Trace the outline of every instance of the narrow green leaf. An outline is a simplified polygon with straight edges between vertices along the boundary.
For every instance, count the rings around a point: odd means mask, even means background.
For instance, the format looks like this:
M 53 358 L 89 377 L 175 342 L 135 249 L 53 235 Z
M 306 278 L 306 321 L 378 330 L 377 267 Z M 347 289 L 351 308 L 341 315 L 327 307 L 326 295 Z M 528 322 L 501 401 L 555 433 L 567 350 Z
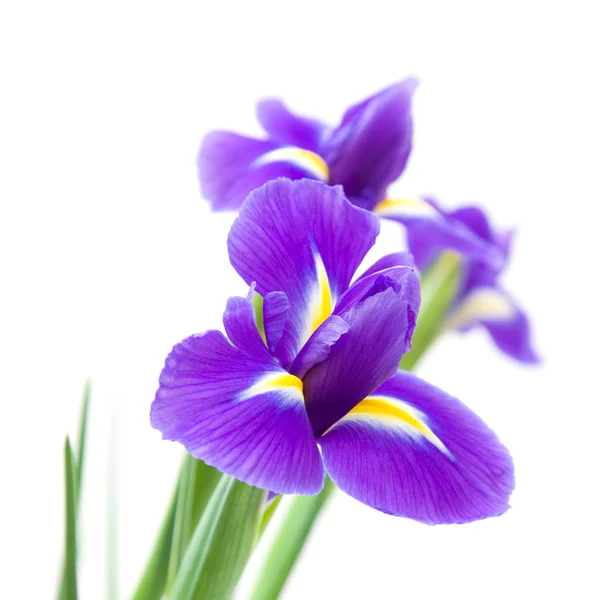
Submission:
M 196 471 L 194 467 L 194 460 L 190 455 L 186 454 L 183 461 L 178 486 L 177 498 L 176 502 L 174 526 L 168 570 L 167 583 L 167 589 L 170 589 L 177 576 L 181 561 L 185 553 L 192 531 L 192 516 L 194 487 Z
M 76 458 L 77 463 L 76 478 L 76 495 L 77 505 L 78 507 L 81 494 L 83 474 L 85 455 L 85 451 L 87 432 L 88 415 L 91 387 L 91 381 L 88 379 L 85 384 L 83 395 L 78 440 L 78 452 Z
M 163 596 L 166 586 L 172 540 L 173 536 L 175 517 L 175 511 L 177 496 L 178 486 L 176 486 L 173 496 L 166 514 L 149 560 L 137 588 L 131 600 L 160 600 Z
M 405 370 L 412 370 L 422 356 L 435 340 L 441 332 L 443 322 L 456 296 L 459 284 L 461 263 L 460 256 L 452 252 L 444 252 L 436 262 L 423 275 L 421 281 L 421 296 L 422 300 L 415 332 L 412 338 L 412 350 L 402 357 L 400 367 Z
M 65 492 L 65 559 L 61 595 L 64 600 L 77 600 L 77 584 L 76 563 L 77 559 L 76 504 L 75 482 L 76 478 L 75 462 L 68 436 L 66 437 L 64 448 Z
M 294 497 L 290 508 L 259 575 L 256 586 L 251 596 L 251 600 L 276 600 L 279 596 L 295 563 L 302 550 L 316 520 L 335 487 L 329 478 L 326 479 L 324 488 L 320 494 L 313 496 L 298 496 Z
M 119 463 L 118 440 L 118 425 L 117 414 L 113 413 L 109 428 L 108 462 L 106 506 L 106 547 L 107 567 L 106 571 L 107 581 L 107 600 L 116 600 L 118 596 L 118 577 L 119 559 L 118 526 L 119 515 L 118 506 L 118 467 Z
M 219 518 L 205 561 L 203 569 L 193 596 L 197 600 L 215 599 L 226 600 L 232 596 L 245 566 L 257 541 L 266 495 L 265 491 L 234 480 Z
M 207 465 L 202 461 L 194 458 L 186 453 L 182 466 L 178 486 L 173 533 L 170 554 L 167 582 L 167 590 L 170 590 L 176 577 L 193 533 L 222 475 L 219 471 Z
M 213 538 L 218 527 L 220 516 L 224 508 L 234 481 L 231 477 L 223 476 L 220 481 L 210 499 L 195 530 L 180 567 L 173 585 L 170 597 L 174 600 L 190 600 L 194 599 L 197 586 L 200 581 Z
M 206 464 L 202 461 L 197 459 L 193 459 L 193 463 L 195 471 L 194 480 L 194 489 L 191 518 L 192 519 L 190 531 L 190 537 L 193 532 L 214 491 L 223 475 L 220 471 Z M 187 543 L 190 542 L 188 537 Z
M 281 501 L 282 497 L 281 495 L 278 495 L 269 503 L 267 507 L 264 511 L 259 530 L 259 537 L 261 537 L 266 529 L 275 513 L 275 512 Z

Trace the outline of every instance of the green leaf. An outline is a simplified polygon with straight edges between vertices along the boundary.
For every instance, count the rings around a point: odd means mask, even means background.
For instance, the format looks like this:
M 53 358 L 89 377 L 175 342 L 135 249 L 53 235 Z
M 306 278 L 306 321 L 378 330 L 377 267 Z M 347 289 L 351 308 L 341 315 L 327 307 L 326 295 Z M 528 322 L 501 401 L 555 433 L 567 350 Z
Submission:
M 236 480 L 234 480 L 219 518 L 193 598 L 200 600 L 212 599 L 225 600 L 231 598 L 246 564 L 258 539 L 259 527 L 261 523 L 266 495 L 265 491 Z
M 219 520 L 225 506 L 234 481 L 231 477 L 223 476 L 220 481 L 210 499 L 195 530 L 175 579 L 170 596 L 173 600 L 191 600 L 195 598 L 196 590 L 202 575 L 214 536 L 219 524 Z
M 65 600 L 77 600 L 77 576 L 76 572 L 77 552 L 77 548 L 76 497 L 76 475 L 75 462 L 68 436 L 65 440 L 64 451 L 65 489 L 65 559 L 61 592 L 61 597 Z
M 324 489 L 316 496 L 295 496 L 278 534 L 271 548 L 261 571 L 254 590 L 251 596 L 251 600 L 276 600 L 279 596 L 302 550 L 316 520 L 335 487 L 329 478 L 326 478 Z
M 456 296 L 460 279 L 461 259 L 455 252 L 444 252 L 440 257 L 423 275 L 421 279 L 421 305 L 417 321 L 416 329 L 412 339 L 412 350 L 402 357 L 400 367 L 405 370 L 412 370 L 425 352 L 437 338 L 441 332 L 444 320 Z
M 264 511 L 259 530 L 259 537 L 261 537 L 266 529 L 275 513 L 275 512 L 281 501 L 283 496 L 279 495 L 273 498 Z
M 175 510 L 178 491 L 177 485 L 167 512 L 165 516 L 151 555 L 139 584 L 131 600 L 160 600 L 163 596 L 166 586 L 170 555 L 175 519 Z
M 90 380 L 88 379 L 85 384 L 82 402 L 78 440 L 78 452 L 76 458 L 77 463 L 76 478 L 76 495 L 77 505 L 78 507 L 81 494 L 86 442 L 88 417 L 91 386 Z
M 176 578 L 184 555 L 197 524 L 213 492 L 222 476 L 220 472 L 186 453 L 184 459 L 178 485 L 174 524 L 167 578 L 167 590 L 170 590 Z

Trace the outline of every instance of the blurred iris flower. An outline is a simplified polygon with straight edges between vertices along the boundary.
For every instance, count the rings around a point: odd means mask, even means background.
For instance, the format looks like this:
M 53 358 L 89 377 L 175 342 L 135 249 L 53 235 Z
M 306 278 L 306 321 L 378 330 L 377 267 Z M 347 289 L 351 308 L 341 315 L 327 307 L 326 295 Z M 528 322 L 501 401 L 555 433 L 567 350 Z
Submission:
M 467 206 L 451 211 L 446 211 L 432 198 L 423 198 L 431 216 L 414 222 L 407 230 L 408 246 L 414 257 L 416 265 L 421 271 L 425 271 L 437 261 L 445 250 L 453 250 L 459 253 L 460 273 L 458 291 L 452 308 L 445 321 L 445 327 L 465 331 L 479 324 L 488 331 L 498 348 L 513 358 L 524 363 L 535 363 L 540 362 L 531 344 L 531 329 L 527 316 L 500 284 L 499 279 L 507 264 L 514 231 L 498 232 L 493 229 L 485 213 L 477 206 Z M 387 214 L 393 219 L 393 209 Z
M 214 131 L 204 138 L 198 157 L 198 169 L 203 194 L 215 210 L 239 209 L 248 193 L 268 181 L 280 177 L 295 179 L 312 178 L 343 186 L 345 195 L 353 204 L 375 212 L 378 216 L 399 222 L 407 228 L 410 247 L 420 271 L 428 268 L 445 248 L 455 251 L 463 256 L 461 289 L 452 314 L 446 321 L 446 327 L 464 331 L 479 323 L 489 331 L 497 346 L 511 357 L 525 363 L 536 363 L 538 359 L 531 346 L 529 322 L 525 314 L 499 286 L 497 280 L 507 263 L 511 234 L 500 235 L 493 232 L 481 210 L 475 207 L 462 208 L 453 212 L 444 212 L 435 201 L 426 197 L 396 198 L 388 197 L 388 186 L 402 174 L 410 154 L 412 142 L 411 100 L 418 81 L 410 78 L 385 89 L 348 109 L 337 127 L 330 127 L 319 121 L 292 114 L 280 100 L 268 99 L 258 102 L 257 117 L 269 137 L 256 139 L 225 131 Z
M 493 432 L 469 409 L 443 391 L 398 368 L 402 355 L 409 350 L 420 301 L 419 283 L 409 256 L 402 253 L 385 256 L 358 277 L 354 273 L 379 234 L 379 220 L 373 213 L 353 206 L 345 197 L 341 186 L 331 187 L 315 181 L 278 179 L 250 193 L 231 229 L 228 241 L 230 262 L 251 288 L 249 298 L 230 298 L 223 318 L 226 335 L 214 330 L 190 337 L 175 346 L 166 360 L 151 412 L 152 425 L 167 439 L 182 443 L 191 455 L 244 482 L 277 493 L 317 494 L 323 487 L 325 471 L 339 488 L 363 503 L 385 512 L 432 524 L 467 522 L 504 513 L 514 484 L 512 460 Z

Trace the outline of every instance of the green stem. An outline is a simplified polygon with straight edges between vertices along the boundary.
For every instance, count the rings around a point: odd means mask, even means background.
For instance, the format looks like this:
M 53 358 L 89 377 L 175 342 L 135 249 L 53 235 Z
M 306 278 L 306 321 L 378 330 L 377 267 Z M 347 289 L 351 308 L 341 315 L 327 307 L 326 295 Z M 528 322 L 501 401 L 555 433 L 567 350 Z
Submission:
M 250 596 L 251 600 L 276 600 L 279 596 L 296 561 L 302 550 L 318 516 L 327 502 L 335 487 L 330 479 L 326 478 L 324 489 L 317 496 L 296 496 L 284 520 L 260 574 L 258 584 Z
M 412 350 L 402 357 L 400 368 L 411 371 L 437 338 L 441 332 L 444 320 L 455 298 L 460 280 L 460 270 L 461 266 L 460 257 L 452 252 L 444 252 L 440 257 L 424 274 L 421 279 L 421 295 L 422 301 L 417 321 L 417 326 L 412 339 Z

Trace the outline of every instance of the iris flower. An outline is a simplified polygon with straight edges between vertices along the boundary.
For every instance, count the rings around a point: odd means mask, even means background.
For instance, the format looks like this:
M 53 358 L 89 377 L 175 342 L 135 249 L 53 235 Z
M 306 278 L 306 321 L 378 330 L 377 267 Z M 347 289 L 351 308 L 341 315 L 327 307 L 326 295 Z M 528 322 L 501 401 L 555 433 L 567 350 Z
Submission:
M 257 107 L 257 118 L 268 136 L 264 139 L 256 139 L 225 131 L 213 131 L 204 138 L 198 157 L 198 170 L 203 196 L 210 201 L 214 210 L 236 210 L 240 208 L 248 193 L 266 182 L 279 177 L 294 179 L 307 178 L 317 179 L 333 185 L 342 185 L 347 198 L 355 204 L 370 210 L 385 198 L 387 187 L 400 176 L 405 167 L 411 150 L 412 140 L 411 101 L 417 82 L 411 78 L 387 88 L 348 109 L 337 127 L 331 127 L 318 120 L 294 115 L 280 100 L 271 98 L 260 101 Z
M 407 372 L 397 371 L 401 356 L 408 351 L 420 302 L 418 278 L 405 253 L 385 256 L 356 278 L 356 271 L 379 232 L 379 219 L 372 213 L 355 207 L 347 201 L 340 186 L 330 187 L 316 181 L 278 179 L 251 193 L 233 224 L 228 241 L 230 262 L 250 287 L 249 298 L 229 298 L 223 319 L 226 334 L 213 330 L 189 337 L 175 346 L 167 358 L 151 413 L 151 423 L 167 439 L 179 442 L 193 456 L 246 483 L 278 493 L 316 494 L 322 489 L 326 472 L 339 488 L 360 501 L 379 510 L 429 523 L 462 523 L 504 513 L 514 484 L 512 461 L 505 447 L 481 420 L 455 398 Z M 264 326 L 258 327 L 252 297 L 257 292 L 263 300 L 259 316 Z
M 452 309 L 446 320 L 446 327 L 465 331 L 480 324 L 488 331 L 498 348 L 514 359 L 526 363 L 535 363 L 540 361 L 532 347 L 529 321 L 523 311 L 501 285 L 499 279 L 507 264 L 514 231 L 501 232 L 494 231 L 483 211 L 476 206 L 466 206 L 453 211 L 444 211 L 434 199 L 423 199 L 431 212 L 431 218 L 419 220 L 408 227 L 408 245 L 420 270 L 425 270 L 436 261 L 444 250 L 455 250 L 461 252 L 459 290 Z M 471 250 L 465 252 L 465 239 Z
M 205 137 L 198 158 L 199 174 L 203 193 L 215 210 L 238 209 L 249 192 L 266 182 L 281 176 L 293 179 L 311 178 L 342 185 L 347 198 L 355 205 L 374 211 L 378 216 L 396 221 L 405 226 L 420 269 L 428 267 L 443 248 L 451 249 L 463 255 L 463 279 L 455 310 L 446 325 L 463 331 L 481 323 L 490 333 L 498 347 L 513 358 L 525 363 L 534 363 L 538 360 L 531 347 L 529 323 L 524 313 L 496 282 L 507 263 L 511 235 L 494 234 L 480 208 L 471 207 L 446 213 L 433 201 L 424 197 L 396 198 L 388 195 L 387 187 L 401 175 L 409 157 L 412 140 L 411 99 L 417 83 L 411 78 L 387 88 L 348 109 L 337 127 L 330 127 L 319 121 L 292 114 L 279 99 L 267 99 L 258 103 L 258 118 L 269 137 L 259 140 L 224 131 L 212 132 Z

